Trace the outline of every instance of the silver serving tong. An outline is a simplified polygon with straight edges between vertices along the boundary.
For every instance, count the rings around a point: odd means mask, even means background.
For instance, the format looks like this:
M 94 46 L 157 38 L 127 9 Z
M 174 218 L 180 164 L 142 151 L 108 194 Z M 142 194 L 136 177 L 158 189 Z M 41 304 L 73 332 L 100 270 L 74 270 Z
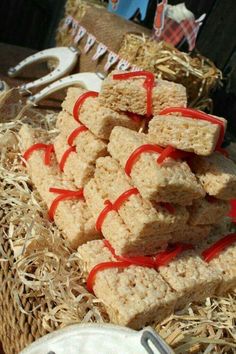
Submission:
M 168 345 L 152 328 L 153 327 L 145 327 L 141 332 L 141 344 L 145 349 L 148 354 L 174 354 L 174 352 Z

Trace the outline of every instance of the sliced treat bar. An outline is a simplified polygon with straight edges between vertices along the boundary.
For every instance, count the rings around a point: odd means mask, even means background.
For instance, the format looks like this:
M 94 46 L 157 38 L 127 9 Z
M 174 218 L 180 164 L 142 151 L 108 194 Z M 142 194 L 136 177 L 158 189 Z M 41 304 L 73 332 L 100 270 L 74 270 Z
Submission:
M 173 210 L 168 211 L 168 206 L 165 207 L 164 203 L 157 204 L 159 203 L 152 204 L 149 200 L 144 200 L 136 189 L 138 193 L 131 195 L 120 204 L 117 211 L 127 226 L 130 231 L 138 237 L 147 237 L 147 243 L 148 241 L 148 236 L 156 234 L 157 239 L 159 233 L 168 233 L 184 227 L 188 219 L 189 215 L 185 207 L 176 205 L 172 206 Z M 107 193 L 107 198 L 113 203 L 122 195 L 133 188 L 130 177 L 126 176 L 124 171 L 117 161 L 111 157 L 99 158 L 96 163 L 95 178 L 96 181 L 104 193 Z
M 230 204 L 226 201 L 214 198 L 215 197 L 207 197 L 207 198 L 195 200 L 192 205 L 188 207 L 188 210 L 190 214 L 190 217 L 188 223 L 192 225 L 204 225 L 211 224 L 220 223 L 223 218 L 227 215 L 228 215 L 230 208 Z
M 169 145 L 181 150 L 192 152 L 198 155 L 210 155 L 215 150 L 220 134 L 221 129 L 220 125 L 211 123 L 207 121 L 174 115 L 157 115 L 150 121 L 149 126 L 148 137 L 150 141 L 164 147 Z M 223 122 L 226 130 L 227 121 L 225 119 L 218 117 L 214 117 Z
M 211 156 L 207 157 L 203 157 L 195 156 L 191 162 L 191 167 L 193 172 L 195 173 L 206 192 L 210 195 L 215 197 L 219 199 L 228 200 L 236 198 L 236 165 L 233 161 L 219 153 L 215 152 Z
M 125 255 L 134 256 L 143 254 L 148 255 L 156 253 L 161 247 L 165 247 L 171 236 L 169 233 L 157 233 L 152 231 L 161 224 L 160 215 L 164 217 L 165 212 L 161 210 L 158 221 L 156 212 L 149 207 L 150 215 L 146 215 L 147 205 L 142 205 L 142 199 L 136 195 L 129 196 L 130 201 L 127 206 L 123 206 L 123 214 L 127 224 L 124 221 L 120 214 L 112 208 L 103 218 L 101 226 L 101 231 L 103 235 L 110 243 L 114 248 L 118 255 Z M 107 191 L 103 191 L 100 185 L 95 179 L 91 179 L 84 189 L 84 195 L 87 203 L 95 219 L 99 221 L 99 217 L 106 206 L 105 202 L 109 197 Z M 131 215 L 125 215 L 130 208 L 130 204 L 133 205 L 142 206 L 141 210 Z M 142 215 L 142 219 L 138 220 L 136 215 Z M 163 220 L 161 227 L 167 226 Z
M 67 177 L 74 182 L 77 187 L 83 187 L 93 175 L 94 172 L 96 159 L 101 156 L 105 156 L 107 154 L 106 143 L 92 134 L 89 130 L 83 130 L 83 126 L 74 120 L 72 116 L 65 112 L 61 112 L 58 117 L 57 126 L 60 130 L 60 134 L 54 139 L 54 145 L 56 156 L 61 168 Z M 78 131 L 78 134 L 75 139 L 70 139 L 71 134 L 82 127 L 82 129 Z M 70 148 L 67 156 L 64 155 Z M 75 149 L 70 149 L 71 145 Z
M 63 231 L 63 233 L 70 243 L 71 247 L 76 248 L 80 245 L 88 241 L 99 237 L 98 233 L 95 229 L 95 222 L 93 217 L 88 208 L 86 203 L 83 198 L 77 199 L 73 198 L 71 199 L 61 200 L 56 207 L 54 218 L 59 229 Z M 33 152 L 30 155 L 27 160 L 27 167 L 32 180 L 40 195 L 50 209 L 53 202 L 60 194 L 50 192 L 48 188 L 57 188 L 65 190 L 79 191 L 74 184 L 68 181 L 60 172 L 54 156 L 51 157 L 51 165 L 45 165 L 44 160 L 45 151 L 38 150 Z M 47 142 L 48 136 L 40 130 L 35 130 L 24 124 L 20 131 L 21 143 L 21 151 L 23 153 L 33 145 L 37 143 Z
M 205 192 L 201 186 L 197 181 L 195 176 L 191 171 L 186 162 L 179 161 L 168 158 L 161 164 L 157 163 L 158 153 L 151 153 L 147 152 L 141 154 L 134 163 L 131 170 L 130 175 L 134 184 L 140 192 L 143 198 L 159 202 L 159 201 L 171 203 L 175 203 L 181 205 L 188 205 L 192 203 L 192 200 L 205 196 Z M 140 133 L 134 132 L 122 127 L 115 127 L 112 132 L 108 146 L 108 150 L 112 156 L 114 158 L 119 161 L 123 168 L 127 165 L 127 161 L 136 149 L 143 145 L 148 144 L 146 136 Z
M 85 125 L 94 135 L 102 139 L 108 140 L 112 129 L 116 126 L 123 126 L 133 130 L 139 130 L 140 126 L 140 122 L 134 120 L 126 115 L 127 114 L 117 112 L 101 105 L 96 97 L 88 97 L 82 104 L 78 112 L 78 117 L 79 121 Z M 82 96 L 87 91 L 80 88 L 69 88 L 67 92 L 66 98 L 62 105 L 63 109 L 69 113 L 73 115 L 73 109 L 76 102 L 78 98 Z
M 135 77 L 128 78 L 124 80 L 118 80 L 114 79 L 114 75 L 119 74 L 123 74 L 126 72 L 121 72 L 113 71 L 103 82 L 100 94 L 99 95 L 99 102 L 103 105 L 117 111 L 127 111 L 143 115 L 147 115 L 147 90 L 144 83 L 145 81 L 145 76 Z M 159 79 L 156 79 L 151 93 L 152 109 L 152 113 L 155 115 L 159 113 L 162 109 L 173 106 L 186 107 L 187 103 L 186 90 L 183 85 Z
M 226 236 L 217 234 L 217 235 L 212 232 L 210 236 L 203 242 L 199 246 L 199 254 L 204 260 L 205 258 L 201 253 L 208 249 L 214 245 L 216 245 L 210 253 L 208 253 L 208 257 L 213 255 L 213 258 L 209 258 L 207 262 L 210 268 L 213 272 L 215 271 L 219 272 L 222 276 L 222 280 L 216 290 L 216 295 L 221 296 L 225 294 L 230 291 L 235 290 L 236 286 L 236 234 L 231 234 Z M 234 242 L 227 242 L 231 239 Z
M 178 242 L 182 242 L 194 244 L 199 244 L 199 242 L 207 238 L 212 228 L 212 225 L 190 225 L 186 224 L 182 229 L 177 230 L 172 233 L 171 242 L 175 243 Z
M 112 245 L 118 254 L 135 255 L 150 254 L 155 252 L 161 247 L 165 246 L 169 238 L 169 234 L 175 230 L 180 230 L 185 226 L 189 216 L 185 207 L 177 206 L 172 206 L 173 211 L 164 205 L 160 204 L 155 205 L 148 201 L 143 199 L 136 188 L 135 189 L 117 161 L 110 157 L 106 157 L 97 159 L 94 180 L 85 187 L 85 197 L 93 215 L 97 220 L 102 210 L 97 209 L 98 204 L 96 199 L 97 197 L 93 189 L 95 187 L 102 200 L 101 207 L 105 208 L 104 201 L 109 200 L 113 206 L 113 211 L 117 213 L 116 218 L 123 227 L 120 231 L 119 236 L 115 234 L 115 217 L 110 218 L 109 224 L 105 223 L 106 216 L 101 227 L 104 236 Z
M 198 255 L 196 251 L 186 251 L 179 256 L 175 259 L 170 262 L 167 266 L 163 266 L 158 269 L 162 277 L 177 294 L 177 299 L 176 308 L 180 309 L 190 302 L 196 301 L 197 302 L 201 301 L 214 294 L 221 281 L 221 277 L 220 273 L 216 270 L 213 271 Z
M 112 323 L 130 327 L 135 329 L 139 329 L 153 322 L 158 322 L 162 320 L 173 312 L 176 299 L 173 291 L 155 270 L 138 266 L 130 266 L 126 268 L 121 268 L 103 269 L 97 273 L 94 279 L 93 290 L 95 294 L 104 304 Z M 109 262 L 114 260 L 109 251 L 104 245 L 102 241 L 92 241 L 78 248 L 78 255 L 80 259 L 80 264 L 86 275 L 91 271 L 93 267 L 103 262 Z

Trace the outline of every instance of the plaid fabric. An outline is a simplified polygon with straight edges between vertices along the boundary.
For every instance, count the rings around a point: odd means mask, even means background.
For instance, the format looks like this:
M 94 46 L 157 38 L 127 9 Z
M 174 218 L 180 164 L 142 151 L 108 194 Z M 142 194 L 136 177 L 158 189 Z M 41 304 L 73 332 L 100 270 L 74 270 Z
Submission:
M 194 20 L 184 20 L 179 23 L 169 18 L 166 18 L 164 28 L 161 34 L 158 38 L 160 40 L 164 40 L 169 43 L 174 44 L 172 45 L 177 46 L 183 39 L 185 37 L 188 43 L 190 51 L 194 49 L 199 29 L 201 25 L 201 22 L 197 22 Z
M 196 42 L 197 37 L 201 24 L 201 22 L 197 22 L 194 20 L 185 20 L 181 22 L 180 25 L 185 36 L 187 40 L 189 47 L 189 51 L 191 51 L 194 49 Z

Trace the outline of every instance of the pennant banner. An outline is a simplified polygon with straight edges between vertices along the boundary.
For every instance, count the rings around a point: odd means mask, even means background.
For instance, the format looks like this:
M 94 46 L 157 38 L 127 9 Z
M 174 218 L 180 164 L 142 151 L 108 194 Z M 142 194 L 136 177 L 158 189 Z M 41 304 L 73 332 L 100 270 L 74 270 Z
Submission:
M 106 63 L 104 67 L 104 70 L 107 71 L 111 68 L 111 66 L 115 64 L 118 60 L 119 58 L 118 54 L 114 53 L 115 52 L 110 51 L 108 55 L 108 58 Z
M 86 30 L 84 27 L 80 26 L 78 31 L 74 39 L 74 43 L 76 44 L 79 43 L 79 42 L 83 37 L 87 31 Z
M 67 16 L 65 20 L 62 28 L 64 29 L 62 30 L 68 29 L 73 22 L 73 20 L 72 16 Z
M 97 47 L 96 51 L 93 57 L 92 58 L 93 61 L 96 61 L 97 60 L 104 55 L 107 51 L 107 45 L 106 47 L 103 43 L 99 43 Z
M 123 71 L 127 70 L 130 66 L 130 64 L 127 60 L 123 59 L 120 59 L 116 67 L 117 70 L 121 70 Z
M 72 25 L 72 29 L 71 34 L 73 38 L 75 36 L 77 32 L 79 27 L 79 23 L 74 19 L 73 18 Z
M 84 53 L 88 53 L 89 51 L 92 47 L 96 41 L 96 37 L 91 34 L 88 34 L 87 40 L 84 48 Z

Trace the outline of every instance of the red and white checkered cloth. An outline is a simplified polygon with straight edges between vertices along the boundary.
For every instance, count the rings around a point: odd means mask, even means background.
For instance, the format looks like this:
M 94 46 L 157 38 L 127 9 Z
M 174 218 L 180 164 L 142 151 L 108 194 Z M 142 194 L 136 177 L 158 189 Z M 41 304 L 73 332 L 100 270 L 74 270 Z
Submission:
M 196 21 L 187 19 L 182 21 L 179 23 L 170 18 L 165 18 L 164 28 L 163 29 L 160 36 L 159 35 L 158 40 L 163 40 L 176 46 L 184 39 L 182 38 L 186 38 L 187 41 L 189 46 L 189 51 L 192 51 L 194 49 L 197 37 L 201 24 L 201 22 Z

